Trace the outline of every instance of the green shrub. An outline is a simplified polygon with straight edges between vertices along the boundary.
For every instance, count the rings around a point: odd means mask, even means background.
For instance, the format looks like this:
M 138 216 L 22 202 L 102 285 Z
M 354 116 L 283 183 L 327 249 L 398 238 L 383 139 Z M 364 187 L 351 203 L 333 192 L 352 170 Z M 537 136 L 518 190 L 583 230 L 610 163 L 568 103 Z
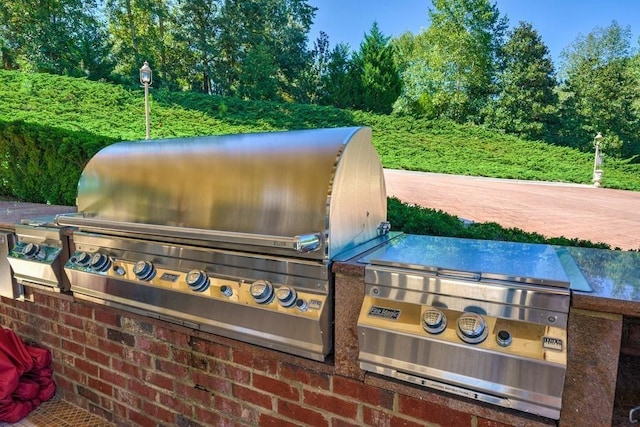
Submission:
M 14 122 L 0 122 L 0 155 L 3 160 L 0 166 L 0 190 L 4 196 L 10 196 L 22 201 L 41 203 L 67 205 L 75 205 L 79 177 L 87 161 L 101 148 L 116 141 L 112 139 L 85 132 L 76 132 L 18 121 Z
M 476 223 L 466 224 L 457 217 L 440 211 L 404 203 L 392 196 L 388 201 L 388 210 L 387 214 L 393 230 L 413 234 L 476 239 L 506 241 L 526 243 L 542 243 L 563 246 L 575 246 L 595 248 L 610 249 L 610 245 L 603 243 L 594 243 L 584 240 L 557 237 L 547 238 L 537 233 L 526 232 L 517 228 L 504 228 L 495 222 L 485 223 Z

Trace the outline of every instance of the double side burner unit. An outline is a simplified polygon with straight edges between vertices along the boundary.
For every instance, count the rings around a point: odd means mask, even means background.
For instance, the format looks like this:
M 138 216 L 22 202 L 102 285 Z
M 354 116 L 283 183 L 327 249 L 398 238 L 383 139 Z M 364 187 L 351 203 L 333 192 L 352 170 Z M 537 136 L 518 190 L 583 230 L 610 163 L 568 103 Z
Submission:
M 64 267 L 75 296 L 316 360 L 324 360 L 333 347 L 333 282 L 330 263 L 342 254 L 355 254 L 384 239 L 389 227 L 386 221 L 386 194 L 383 171 L 368 128 L 325 129 L 116 143 L 100 151 L 86 166 L 78 183 L 77 214 L 57 216 L 58 226 L 73 227 L 75 250 Z
M 567 360 L 567 324 L 570 301 L 569 280 L 555 249 L 547 245 L 524 244 L 438 237 L 402 235 L 362 259 L 368 264 L 365 273 L 366 291 L 358 322 L 360 349 L 359 357 L 361 369 L 466 397 L 555 419 L 559 419 Z

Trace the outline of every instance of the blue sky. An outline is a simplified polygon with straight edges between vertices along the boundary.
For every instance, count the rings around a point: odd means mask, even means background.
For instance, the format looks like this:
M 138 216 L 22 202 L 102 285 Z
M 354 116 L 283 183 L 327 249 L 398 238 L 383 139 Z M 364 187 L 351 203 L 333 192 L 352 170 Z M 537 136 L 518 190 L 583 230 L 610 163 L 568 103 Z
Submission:
M 501 15 L 506 15 L 511 26 L 516 26 L 520 20 L 530 22 L 538 32 L 549 49 L 556 66 L 561 51 L 569 45 L 580 33 L 586 35 L 596 27 L 608 27 L 614 19 L 623 27 L 630 26 L 632 31 L 632 47 L 638 48 L 637 40 L 640 33 L 640 0 L 496 0 Z M 431 5 L 431 0 L 309 0 L 309 4 L 318 8 L 314 24 L 310 33 L 311 43 L 315 40 L 321 30 L 327 32 L 332 49 L 339 42 L 348 43 L 352 50 L 356 50 L 375 20 L 385 36 L 397 36 L 407 31 L 416 34 L 429 25 L 427 10 Z

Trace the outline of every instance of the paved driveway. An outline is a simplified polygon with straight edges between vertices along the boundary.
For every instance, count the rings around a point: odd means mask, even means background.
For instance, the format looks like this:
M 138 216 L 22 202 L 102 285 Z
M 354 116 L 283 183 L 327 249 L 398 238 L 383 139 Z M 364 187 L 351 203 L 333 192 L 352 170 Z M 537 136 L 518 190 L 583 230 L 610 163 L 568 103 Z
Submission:
M 404 202 L 443 211 L 459 217 L 477 222 L 495 222 L 506 228 L 516 227 L 528 232 L 536 232 L 547 237 L 567 237 L 607 243 L 613 248 L 640 250 L 640 192 L 606 189 L 583 185 L 497 179 L 393 170 L 384 169 L 388 196 L 395 196 Z

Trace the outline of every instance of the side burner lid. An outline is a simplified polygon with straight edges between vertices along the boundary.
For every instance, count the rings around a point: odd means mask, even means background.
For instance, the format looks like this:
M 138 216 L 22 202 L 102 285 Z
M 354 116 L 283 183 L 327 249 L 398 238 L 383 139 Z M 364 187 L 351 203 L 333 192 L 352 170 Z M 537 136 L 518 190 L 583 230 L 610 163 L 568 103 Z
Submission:
M 376 265 L 429 272 L 437 275 L 450 276 L 462 279 L 479 281 L 485 279 L 503 280 L 512 282 L 569 288 L 570 282 L 555 250 L 552 246 L 543 244 L 533 244 L 415 235 L 402 235 L 358 261 Z

